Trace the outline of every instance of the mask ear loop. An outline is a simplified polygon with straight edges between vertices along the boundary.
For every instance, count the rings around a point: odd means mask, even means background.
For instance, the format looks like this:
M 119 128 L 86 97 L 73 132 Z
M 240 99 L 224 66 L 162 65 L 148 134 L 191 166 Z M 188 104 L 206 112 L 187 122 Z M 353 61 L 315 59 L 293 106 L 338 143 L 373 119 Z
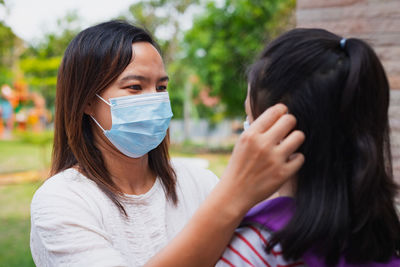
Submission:
M 90 116 L 97 125 L 101 128 L 104 133 L 105 131 L 103 127 L 102 127 L 92 115 L 90 115 Z
M 112 106 L 110 103 L 100 96 L 101 95 L 96 94 L 96 96 L 100 98 L 103 102 L 110 106 Z
M 105 132 L 104 128 L 100 125 L 98 121 L 91 115 L 90 116 L 97 125 L 101 128 L 103 132 Z M 101 95 L 96 94 L 96 96 L 100 98 L 103 102 L 110 106 L 113 106 L 105 100 L 105 99 L 100 96 Z

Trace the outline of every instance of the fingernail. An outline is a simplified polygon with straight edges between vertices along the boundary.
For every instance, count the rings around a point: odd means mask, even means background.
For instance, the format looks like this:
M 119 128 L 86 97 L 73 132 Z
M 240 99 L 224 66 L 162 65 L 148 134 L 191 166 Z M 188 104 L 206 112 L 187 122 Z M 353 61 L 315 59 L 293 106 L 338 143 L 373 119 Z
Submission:
M 286 107 L 287 106 L 281 103 L 279 103 L 274 106 L 280 109 L 279 110 L 283 113 L 288 113 L 288 108 Z

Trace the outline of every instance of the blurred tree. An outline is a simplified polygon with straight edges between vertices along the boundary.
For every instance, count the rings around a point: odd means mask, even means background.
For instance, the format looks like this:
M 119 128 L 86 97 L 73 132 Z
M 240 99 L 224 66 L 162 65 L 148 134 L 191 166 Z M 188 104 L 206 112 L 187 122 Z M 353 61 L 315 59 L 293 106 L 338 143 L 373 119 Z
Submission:
M 145 28 L 156 37 L 161 49 L 163 58 L 170 78 L 168 89 L 172 104 L 172 109 L 174 114 L 174 118 L 182 118 L 184 111 L 184 103 L 185 95 L 184 91 L 190 72 L 190 65 L 186 65 L 180 60 L 183 56 L 181 44 L 183 39 L 183 29 L 188 26 L 182 24 L 182 19 L 190 8 L 198 7 L 200 0 L 150 0 L 143 1 L 133 4 L 129 7 L 129 12 L 120 16 L 119 18 L 125 19 Z
M 53 109 L 54 103 L 58 68 L 65 50 L 69 43 L 80 30 L 80 20 L 75 10 L 69 13 L 63 18 L 58 20 L 57 24 L 58 28 L 57 31 L 46 34 L 43 40 L 38 44 L 29 46 L 21 57 L 20 63 L 20 67 L 31 89 L 40 93 L 45 97 L 47 106 Z
M 14 34 L 10 27 L 9 27 L 2 21 L 0 21 L 0 85 L 6 83 L 10 84 L 12 81 L 12 71 L 14 64 L 15 59 L 16 61 L 16 54 L 17 42 L 19 45 L 20 41 L 19 38 Z
M 295 0 L 226 0 L 218 5 L 213 1 L 208 1 L 205 8 L 205 12 L 195 19 L 192 29 L 185 33 L 184 44 L 186 53 L 185 64 L 190 65 L 200 77 L 201 82 L 209 88 L 210 96 L 219 96 L 224 107 L 224 116 L 236 116 L 244 114 L 243 103 L 246 93 L 246 86 L 245 70 L 264 46 L 267 41 L 275 37 L 281 32 L 294 24 L 292 13 L 295 7 Z M 210 116 L 210 111 L 205 107 L 200 108 L 205 116 Z M 200 92 L 194 91 L 195 97 Z
M 22 46 L 22 40 L 17 37 L 13 32 L 11 28 L 4 23 L 4 18 L 0 18 L 0 86 L 3 84 L 11 84 L 13 79 L 13 71 L 16 67 L 16 62 L 18 58 L 21 46 Z M 5 13 L 7 13 L 7 8 L 4 1 L 0 0 L 0 8 L 5 9 Z

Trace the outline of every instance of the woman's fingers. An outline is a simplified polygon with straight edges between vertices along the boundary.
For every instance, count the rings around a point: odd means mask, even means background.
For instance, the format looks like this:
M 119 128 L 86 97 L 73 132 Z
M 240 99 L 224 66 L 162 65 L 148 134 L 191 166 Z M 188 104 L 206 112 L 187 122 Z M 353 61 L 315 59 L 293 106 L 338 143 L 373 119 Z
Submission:
M 296 118 L 292 115 L 288 114 L 284 114 L 286 115 L 283 115 L 277 120 L 275 124 L 271 126 L 269 130 L 265 133 L 266 137 L 267 140 L 273 144 L 277 144 L 279 143 L 292 131 L 296 124 Z
M 290 177 L 296 174 L 300 169 L 304 163 L 305 159 L 304 155 L 300 153 L 294 153 L 296 154 L 291 154 L 288 159 L 285 167 L 287 174 L 288 177 Z
M 283 152 L 284 156 L 289 158 L 295 151 L 297 151 L 300 146 L 301 146 L 305 139 L 305 136 L 303 132 L 296 130 L 292 132 L 278 144 L 277 148 Z
M 269 108 L 260 115 L 257 119 L 252 122 L 250 127 L 249 130 L 254 130 L 260 133 L 262 133 L 268 130 L 283 114 L 287 113 L 288 110 L 286 106 L 282 104 L 278 104 Z
M 251 124 L 250 128 L 241 135 L 235 147 L 222 180 L 226 183 L 230 184 L 229 188 L 233 188 L 232 194 L 243 207 L 250 207 L 274 193 L 279 187 L 298 171 L 304 161 L 304 156 L 300 154 L 292 154 L 300 147 L 304 140 L 304 134 L 298 131 L 291 132 L 296 124 L 296 119 L 291 115 L 286 114 L 287 109 L 284 105 L 279 104 L 266 111 Z

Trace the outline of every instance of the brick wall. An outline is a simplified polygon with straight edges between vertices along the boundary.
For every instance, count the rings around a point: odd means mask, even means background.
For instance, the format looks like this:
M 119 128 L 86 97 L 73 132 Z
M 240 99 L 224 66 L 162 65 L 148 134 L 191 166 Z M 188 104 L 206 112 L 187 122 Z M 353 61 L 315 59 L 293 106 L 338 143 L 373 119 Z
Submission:
M 372 45 L 382 61 L 389 78 L 391 89 L 390 120 L 392 135 L 392 145 L 394 172 L 397 182 L 400 183 L 400 0 L 297 0 L 297 9 L 296 13 L 297 27 L 315 28 L 324 28 L 345 37 L 353 37 L 362 38 Z

